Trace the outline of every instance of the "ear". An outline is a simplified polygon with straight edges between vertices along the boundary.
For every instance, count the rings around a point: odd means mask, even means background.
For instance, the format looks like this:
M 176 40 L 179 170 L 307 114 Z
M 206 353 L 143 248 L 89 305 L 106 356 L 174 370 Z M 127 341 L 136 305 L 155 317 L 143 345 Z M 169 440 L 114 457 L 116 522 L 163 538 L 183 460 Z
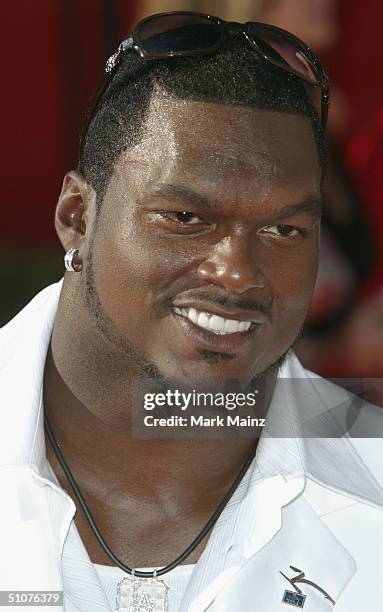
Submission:
M 60 196 L 56 207 L 55 218 L 55 224 L 56 232 L 66 252 L 70 248 L 79 249 L 81 257 L 81 247 L 83 244 L 89 219 L 89 203 L 94 200 L 94 191 L 80 174 L 76 171 L 70 171 L 65 175 Z

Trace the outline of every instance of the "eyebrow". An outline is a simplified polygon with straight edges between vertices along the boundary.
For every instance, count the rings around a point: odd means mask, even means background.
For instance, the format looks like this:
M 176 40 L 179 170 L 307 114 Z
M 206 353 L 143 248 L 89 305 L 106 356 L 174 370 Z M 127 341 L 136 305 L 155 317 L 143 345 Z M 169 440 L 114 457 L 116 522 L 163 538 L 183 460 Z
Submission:
M 194 206 L 199 206 L 205 208 L 211 208 L 211 204 L 208 198 L 198 193 L 191 189 L 181 185 L 166 184 L 162 185 L 151 194 L 151 197 L 154 197 L 170 199 L 177 199 L 190 204 Z
M 308 213 L 313 215 L 320 214 L 322 209 L 321 202 L 319 198 L 315 196 L 311 196 L 299 203 L 291 205 L 287 205 L 283 207 L 272 216 L 273 219 L 287 218 L 295 215 Z
M 212 205 L 208 198 L 188 187 L 180 185 L 168 184 L 164 184 L 157 188 L 150 197 L 181 200 L 186 203 L 204 208 L 212 208 Z M 303 201 L 297 204 L 287 205 L 283 207 L 270 217 L 270 220 L 276 219 L 287 218 L 299 214 L 320 214 L 321 210 L 321 201 L 314 195 L 307 198 Z

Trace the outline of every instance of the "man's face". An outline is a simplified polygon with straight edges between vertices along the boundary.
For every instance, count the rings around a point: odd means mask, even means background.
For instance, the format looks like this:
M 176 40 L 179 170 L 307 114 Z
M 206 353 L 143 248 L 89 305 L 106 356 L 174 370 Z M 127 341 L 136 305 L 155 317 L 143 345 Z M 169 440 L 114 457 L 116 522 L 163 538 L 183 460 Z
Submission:
M 184 380 L 216 377 L 249 379 L 276 362 L 290 347 L 301 330 L 312 294 L 317 270 L 319 232 L 320 166 L 311 126 L 308 117 L 210 103 L 173 100 L 162 97 L 152 102 L 142 141 L 118 159 L 103 202 L 90 254 L 92 273 L 88 270 L 88 285 L 92 284 L 90 303 L 100 328 L 107 337 L 141 363 L 151 364 L 165 378 Z

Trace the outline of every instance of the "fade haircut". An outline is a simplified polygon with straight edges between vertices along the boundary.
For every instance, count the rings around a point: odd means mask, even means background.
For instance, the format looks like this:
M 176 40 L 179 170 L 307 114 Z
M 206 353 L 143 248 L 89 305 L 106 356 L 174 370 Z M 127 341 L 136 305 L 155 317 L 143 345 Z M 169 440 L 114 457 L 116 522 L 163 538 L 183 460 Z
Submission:
M 310 118 L 323 175 L 325 164 L 325 139 L 320 119 L 301 79 L 262 59 L 240 33 L 231 33 L 221 48 L 215 54 L 161 60 L 143 61 L 135 51 L 128 51 L 123 54 L 118 67 L 108 87 L 103 93 L 90 123 L 82 138 L 78 167 L 79 171 L 96 192 L 97 206 L 99 210 L 114 169 L 115 162 L 124 151 L 139 143 L 144 133 L 145 123 L 151 99 L 156 89 L 180 100 L 202 101 L 304 115 Z

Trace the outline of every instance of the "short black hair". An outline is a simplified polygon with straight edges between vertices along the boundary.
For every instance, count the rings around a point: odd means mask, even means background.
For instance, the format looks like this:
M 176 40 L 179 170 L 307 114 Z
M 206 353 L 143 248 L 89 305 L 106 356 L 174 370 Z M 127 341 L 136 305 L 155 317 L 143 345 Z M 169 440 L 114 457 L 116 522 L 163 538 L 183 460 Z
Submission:
M 320 118 L 301 79 L 261 58 L 239 32 L 229 35 L 222 47 L 211 55 L 143 61 L 135 51 L 129 50 L 124 53 L 109 85 L 103 93 L 85 134 L 83 134 L 78 165 L 78 170 L 95 190 L 99 209 L 110 180 L 116 160 L 125 150 L 137 144 L 143 136 L 145 122 L 151 99 L 156 88 L 177 99 L 211 102 L 304 115 L 310 117 L 323 175 L 325 164 L 325 138 Z

